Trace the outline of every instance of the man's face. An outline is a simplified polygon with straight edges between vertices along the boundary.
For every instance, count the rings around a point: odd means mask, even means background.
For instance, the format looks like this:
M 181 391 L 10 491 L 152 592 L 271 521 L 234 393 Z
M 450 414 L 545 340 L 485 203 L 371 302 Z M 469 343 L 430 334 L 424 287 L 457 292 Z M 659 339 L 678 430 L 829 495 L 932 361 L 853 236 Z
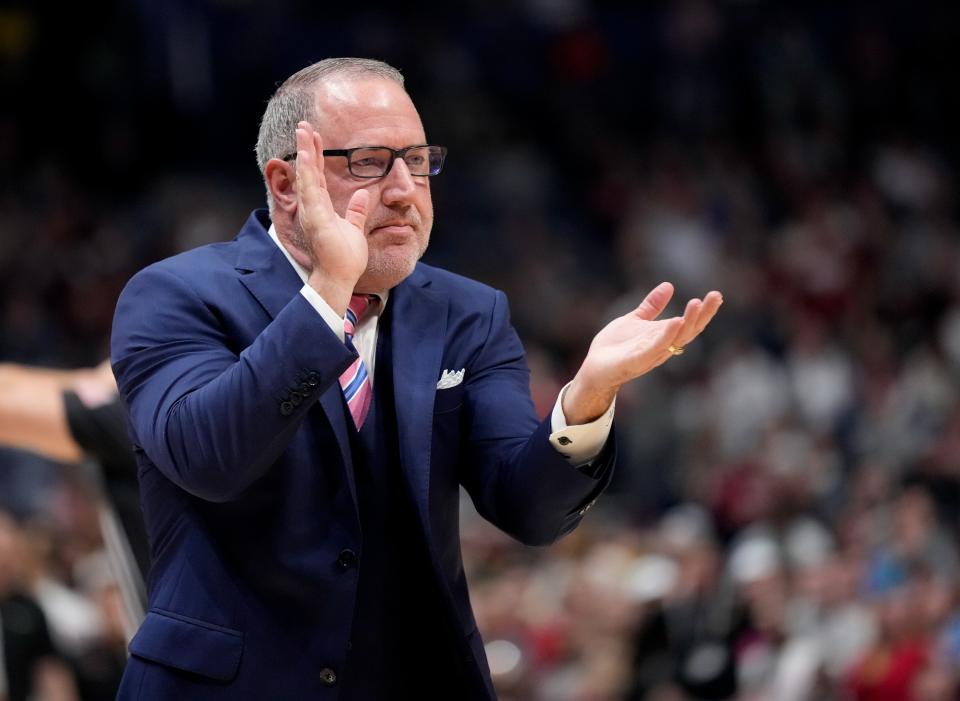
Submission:
M 335 211 L 343 217 L 351 195 L 362 187 L 371 194 L 365 229 L 369 251 L 367 268 L 356 287 L 357 292 L 374 292 L 390 289 L 409 275 L 427 247 L 433 222 L 433 210 L 428 176 L 411 176 L 403 159 L 396 159 L 389 173 L 379 179 L 361 179 L 350 175 L 346 157 L 325 157 L 325 175 L 327 188 Z M 387 146 L 395 149 L 426 143 L 423 127 L 414 104 L 401 86 L 390 80 L 377 78 L 335 79 L 320 84 L 317 97 L 319 113 L 317 122 L 324 149 L 345 149 L 360 146 Z

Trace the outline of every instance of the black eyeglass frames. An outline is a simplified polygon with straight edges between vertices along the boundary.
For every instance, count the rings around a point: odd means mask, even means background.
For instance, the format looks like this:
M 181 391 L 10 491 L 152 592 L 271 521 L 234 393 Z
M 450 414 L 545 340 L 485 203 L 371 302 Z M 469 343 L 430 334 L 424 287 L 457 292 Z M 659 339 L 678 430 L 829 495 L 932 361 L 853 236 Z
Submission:
M 399 149 L 394 149 L 384 146 L 364 146 L 345 149 L 324 149 L 322 153 L 326 156 L 343 157 L 347 158 L 349 171 L 355 178 L 381 178 L 391 171 L 394 161 L 398 158 L 402 159 L 413 176 L 433 176 L 440 173 L 447 153 L 446 147 L 431 145 L 414 145 Z M 285 156 L 282 160 L 290 162 L 296 159 L 296 152 Z

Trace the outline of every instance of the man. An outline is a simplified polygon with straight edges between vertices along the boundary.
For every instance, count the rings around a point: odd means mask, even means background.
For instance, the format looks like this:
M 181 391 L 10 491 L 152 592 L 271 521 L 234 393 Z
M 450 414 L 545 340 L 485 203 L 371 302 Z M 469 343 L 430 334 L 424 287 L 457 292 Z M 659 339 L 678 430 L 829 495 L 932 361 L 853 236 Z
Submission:
M 118 301 L 112 343 L 113 368 L 130 413 L 153 561 L 147 618 L 130 647 L 132 655 L 120 690 L 121 699 L 310 699 L 495 698 L 468 598 L 459 547 L 458 494 L 462 483 L 483 516 L 526 544 L 548 544 L 573 529 L 609 480 L 614 450 L 609 434 L 613 400 L 619 386 L 664 362 L 701 332 L 722 302 L 717 292 L 688 304 L 683 317 L 655 321 L 673 292 L 663 283 L 634 312 L 614 321 L 597 335 L 581 368 L 545 422 L 534 416 L 521 344 L 510 325 L 503 293 L 418 262 L 427 246 L 433 218 L 429 178 L 441 170 L 445 149 L 428 145 L 420 118 L 395 68 L 363 59 L 329 59 L 294 74 L 272 96 L 262 121 L 257 150 L 271 212 L 255 211 L 234 241 L 204 247 L 150 266 L 132 279 Z

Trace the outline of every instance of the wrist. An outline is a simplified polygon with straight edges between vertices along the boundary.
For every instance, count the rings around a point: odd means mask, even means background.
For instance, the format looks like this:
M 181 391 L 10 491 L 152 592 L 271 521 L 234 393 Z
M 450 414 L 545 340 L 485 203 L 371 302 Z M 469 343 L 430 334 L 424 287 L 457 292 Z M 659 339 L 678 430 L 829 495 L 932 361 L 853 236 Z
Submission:
M 582 377 L 578 374 L 571 383 L 564 394 L 561 407 L 568 425 L 579 425 L 595 421 L 607 411 L 615 399 L 619 386 L 599 386 Z
M 308 277 L 307 282 L 340 317 L 344 316 L 353 293 L 354 283 L 333 280 L 319 273 L 314 269 Z

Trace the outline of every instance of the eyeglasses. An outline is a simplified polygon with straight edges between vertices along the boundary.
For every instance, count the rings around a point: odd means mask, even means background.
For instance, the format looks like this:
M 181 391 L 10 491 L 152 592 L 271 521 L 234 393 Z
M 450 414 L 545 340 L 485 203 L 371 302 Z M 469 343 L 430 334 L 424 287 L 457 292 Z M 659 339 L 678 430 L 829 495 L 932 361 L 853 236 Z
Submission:
M 433 176 L 440 173 L 447 153 L 446 147 L 430 145 L 413 145 L 398 150 L 383 146 L 365 146 L 346 149 L 323 149 L 323 156 L 339 156 L 347 158 L 349 172 L 356 178 L 379 178 L 388 175 L 396 158 L 402 159 L 413 176 Z M 288 162 L 296 159 L 296 153 L 291 153 L 281 159 Z

